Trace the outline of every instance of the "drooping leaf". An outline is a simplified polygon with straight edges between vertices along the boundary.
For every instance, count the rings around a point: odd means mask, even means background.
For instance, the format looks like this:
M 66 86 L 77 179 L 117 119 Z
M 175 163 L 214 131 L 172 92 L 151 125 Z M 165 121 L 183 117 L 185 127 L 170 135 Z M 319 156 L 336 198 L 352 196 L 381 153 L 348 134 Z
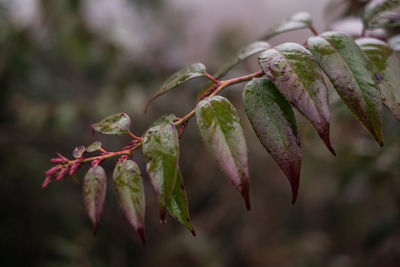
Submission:
M 74 158 L 80 158 L 86 150 L 85 146 L 81 145 L 82 146 L 75 147 L 72 154 Z
M 163 223 L 165 220 L 166 208 L 170 200 L 176 181 L 178 173 L 179 149 L 179 144 L 177 131 L 175 126 L 172 122 L 168 121 L 168 115 L 164 120 L 160 120 L 159 124 L 152 127 L 145 134 L 142 148 L 148 174 L 154 191 L 158 199 L 160 210 L 160 216 Z
M 128 115 L 124 113 L 119 113 L 112 115 L 108 116 L 99 122 L 91 125 L 91 126 L 93 130 L 102 134 L 111 135 L 119 135 L 126 134 L 130 127 L 131 123 L 131 121 Z
M 183 69 L 180 70 L 169 77 L 159 89 L 151 98 L 146 105 L 145 111 L 146 110 L 147 110 L 151 102 L 158 97 L 167 92 L 179 86 L 183 83 L 189 80 L 196 78 L 205 76 L 206 72 L 206 67 L 201 63 L 196 63 L 188 66 Z
M 372 29 L 382 27 L 395 27 L 400 25 L 400 0 L 372 0 L 365 7 L 362 19 L 363 19 L 364 27 L 367 29 Z
M 246 84 L 243 94 L 243 103 L 246 114 L 259 140 L 288 178 L 292 188 L 292 202 L 295 202 L 297 195 L 299 183 L 302 155 L 300 140 L 297 129 L 295 117 L 292 109 L 290 105 L 270 80 L 263 78 L 255 79 Z
M 259 57 L 259 62 L 267 77 L 272 80 L 275 85 L 290 103 L 300 111 L 312 124 L 321 138 L 332 153 L 335 154 L 330 142 L 329 134 L 330 112 L 328 101 L 328 93 L 327 86 L 324 80 L 322 72 L 310 52 L 301 45 L 294 43 L 285 43 L 274 48 L 261 53 Z
M 93 224 L 94 228 L 94 233 L 96 233 L 97 229 L 103 209 L 106 193 L 106 175 L 104 169 L 100 166 L 94 166 L 89 169 L 84 178 L 82 187 L 83 191 L 83 198 L 86 209 L 89 216 Z
M 188 207 L 188 203 L 186 193 L 183 182 L 182 176 L 180 170 L 178 170 L 178 175 L 174 189 L 170 201 L 168 205 L 168 210 L 172 217 L 187 227 L 190 232 L 194 235 L 196 235 L 190 219 Z
M 376 78 L 375 68 L 368 60 L 352 38 L 346 34 L 335 32 L 327 32 L 317 37 L 312 37 L 308 39 L 308 46 L 313 55 L 329 78 L 337 91 L 339 95 L 352 112 L 372 135 L 380 145 L 383 145 L 382 132 L 382 101 Z
M 99 150 L 101 147 L 101 142 L 99 141 L 95 141 L 93 142 L 86 147 L 86 151 L 90 153 L 91 152 L 93 152 Z
M 226 64 L 222 66 L 222 68 L 215 73 L 214 76 L 217 80 L 221 78 L 230 70 L 237 64 L 242 61 L 251 56 L 261 52 L 271 47 L 267 42 L 262 41 L 258 41 L 250 44 L 243 48 L 239 50 L 237 54 L 230 59 Z
M 144 244 L 145 242 L 144 231 L 145 209 L 145 196 L 143 182 L 139 168 L 135 162 L 131 160 L 125 160 L 117 164 L 113 173 L 113 181 L 114 189 L 123 212 L 129 222 L 139 234 Z
M 308 28 L 312 25 L 312 20 L 310 15 L 306 12 L 299 12 L 289 17 L 282 23 L 273 28 L 265 34 L 262 38 L 263 40 L 267 40 L 279 34 L 291 31 Z
M 196 108 L 196 114 L 198 127 L 204 143 L 207 148 L 217 161 L 219 167 L 225 175 L 228 178 L 241 194 L 245 202 L 247 209 L 250 209 L 249 192 L 249 178 L 247 152 L 247 147 L 237 111 L 233 106 L 226 98 L 219 96 L 213 96 L 200 101 Z
M 370 60 L 376 67 L 379 72 L 377 75 L 383 103 L 393 114 L 397 120 L 400 120 L 400 81 L 399 77 L 400 71 L 400 58 L 385 42 L 372 38 L 362 38 L 355 41 Z
M 396 35 L 394 36 L 388 40 L 388 42 L 390 46 L 394 51 L 399 52 L 400 50 L 400 35 Z

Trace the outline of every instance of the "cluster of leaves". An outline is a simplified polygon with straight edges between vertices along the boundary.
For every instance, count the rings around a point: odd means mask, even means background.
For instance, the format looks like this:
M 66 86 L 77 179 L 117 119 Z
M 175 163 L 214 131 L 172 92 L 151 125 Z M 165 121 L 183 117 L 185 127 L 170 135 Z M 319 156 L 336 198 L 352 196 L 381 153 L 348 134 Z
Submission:
M 336 155 L 330 141 L 329 129 L 331 116 L 328 100 L 329 89 L 335 90 L 346 105 L 379 145 L 383 146 L 382 129 L 382 111 L 384 106 L 400 121 L 400 82 L 397 76 L 400 71 L 400 57 L 385 41 L 364 37 L 355 40 L 344 33 L 334 32 L 317 33 L 308 14 L 301 12 L 289 18 L 266 34 L 262 40 L 251 44 L 242 49 L 232 59 L 213 75 L 208 74 L 204 65 L 200 63 L 193 64 L 174 74 L 165 82 L 148 103 L 165 93 L 194 78 L 207 77 L 212 81 L 198 96 L 199 101 L 195 109 L 181 119 L 170 113 L 163 116 L 153 123 L 141 138 L 136 136 L 130 131 L 130 118 L 124 113 L 112 115 L 91 126 L 94 131 L 103 134 L 117 135 L 128 134 L 133 140 L 118 152 L 109 152 L 102 148 L 101 143 L 97 141 L 88 146 L 79 146 L 73 150 L 74 161 L 60 155 L 51 162 L 57 164 L 46 173 L 45 187 L 53 180 L 59 180 L 68 175 L 72 176 L 83 163 L 91 161 L 91 167 L 83 179 L 83 193 L 86 209 L 96 229 L 100 219 L 106 194 L 106 173 L 99 164 L 104 160 L 113 157 L 120 157 L 114 169 L 113 178 L 114 189 L 126 218 L 138 232 L 144 242 L 145 195 L 141 173 L 136 163 L 128 158 L 136 148 L 141 147 L 148 176 L 159 203 L 161 221 L 165 222 L 167 212 L 195 234 L 189 215 L 187 199 L 179 166 L 179 140 L 190 118 L 196 116 L 198 128 L 205 145 L 223 173 L 242 195 L 247 209 L 250 209 L 248 160 L 246 141 L 236 109 L 227 99 L 217 94 L 224 88 L 232 84 L 247 81 L 243 93 L 243 105 L 247 116 L 259 140 L 289 180 L 292 190 L 292 203 L 296 201 L 299 185 L 302 156 L 301 144 L 293 108 L 297 109 L 312 125 L 331 153 Z M 363 19 L 365 29 L 373 29 L 377 27 L 391 27 L 399 23 L 394 17 L 400 7 L 400 1 L 396 0 L 372 1 L 366 6 Z M 316 35 L 309 38 L 305 45 L 294 43 L 285 43 L 272 48 L 266 41 L 277 34 L 304 28 L 310 29 Z M 229 80 L 219 80 L 239 62 L 258 53 L 258 61 L 262 71 Z M 101 151 L 99 156 L 86 157 L 86 153 Z

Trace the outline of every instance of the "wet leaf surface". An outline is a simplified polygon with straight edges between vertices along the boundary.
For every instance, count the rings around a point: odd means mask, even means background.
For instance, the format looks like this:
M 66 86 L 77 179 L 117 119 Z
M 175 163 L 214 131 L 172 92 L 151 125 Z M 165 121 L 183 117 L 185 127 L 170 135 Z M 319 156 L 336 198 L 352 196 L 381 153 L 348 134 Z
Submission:
M 169 122 L 170 116 L 162 116 L 164 117 L 158 120 L 158 124 L 151 127 L 145 134 L 143 142 L 143 154 L 146 164 L 146 168 L 154 191 L 157 196 L 160 208 L 160 215 L 163 222 L 165 221 L 166 208 L 171 198 L 178 174 L 179 148 L 178 134 L 175 126 L 170 120 Z
M 277 164 L 288 178 L 292 188 L 292 203 L 296 200 L 299 184 L 302 154 L 299 135 L 297 129 L 295 117 L 292 109 L 290 105 L 285 99 L 272 82 L 267 79 L 261 78 L 255 79 L 246 84 L 243 94 L 243 103 L 246 114 L 257 136 L 264 147 L 271 155 Z
M 310 121 L 325 144 L 332 153 L 335 154 L 330 142 L 329 134 L 330 114 L 330 110 L 328 102 L 328 91 L 326 82 L 324 80 L 323 74 L 320 68 L 310 52 L 302 46 L 296 43 L 285 43 L 262 53 L 259 57 L 259 62 L 267 77 L 272 80 L 275 85 L 290 103 L 296 108 Z
M 351 37 L 345 34 L 337 32 L 327 32 L 317 37 L 311 37 L 308 41 L 308 47 L 334 86 L 339 95 L 348 107 L 381 146 L 383 145 L 382 132 L 382 103 L 381 96 L 376 77 L 376 68 L 369 61 L 355 42 Z
M 368 29 L 373 29 L 381 27 L 395 27 L 400 25 L 400 0 L 372 0 L 365 7 L 362 19 L 363 19 L 364 27 Z
M 360 47 L 367 57 L 376 67 L 379 73 L 377 75 L 383 103 L 393 114 L 397 120 L 400 120 L 400 81 L 399 77 L 400 71 L 400 59 L 397 53 L 392 50 L 386 43 L 377 39 L 369 38 L 364 38 L 356 40 L 356 42 Z
M 198 127 L 205 146 L 217 161 L 219 167 L 227 178 L 228 178 L 241 194 L 245 202 L 247 209 L 250 209 L 249 192 L 249 175 L 248 168 L 247 147 L 243 132 L 237 112 L 231 103 L 225 98 L 221 96 L 214 96 L 205 99 L 198 103 L 196 110 L 196 115 Z
M 129 222 L 139 234 L 143 243 L 145 243 L 144 232 L 145 210 L 145 196 L 143 182 L 139 168 L 135 162 L 131 160 L 125 160 L 117 164 L 113 173 L 113 186 L 123 212 Z
M 103 209 L 106 193 L 106 175 L 104 169 L 100 166 L 96 166 L 90 168 L 87 172 L 83 180 L 83 187 L 82 185 L 84 203 L 88 214 L 93 224 L 94 229 L 94 233 L 96 233 L 97 229 Z
M 187 197 L 183 182 L 182 175 L 179 169 L 178 175 L 174 189 L 172 194 L 171 199 L 168 205 L 168 210 L 172 217 L 187 227 L 188 230 L 194 235 L 196 235 L 193 226 L 192 226 L 189 214 Z
M 91 125 L 92 129 L 97 132 L 102 134 L 113 135 L 119 135 L 126 134 L 130 127 L 131 123 L 131 121 L 128 115 L 124 113 L 118 113 L 120 114 L 116 114 L 108 116 L 99 122 Z

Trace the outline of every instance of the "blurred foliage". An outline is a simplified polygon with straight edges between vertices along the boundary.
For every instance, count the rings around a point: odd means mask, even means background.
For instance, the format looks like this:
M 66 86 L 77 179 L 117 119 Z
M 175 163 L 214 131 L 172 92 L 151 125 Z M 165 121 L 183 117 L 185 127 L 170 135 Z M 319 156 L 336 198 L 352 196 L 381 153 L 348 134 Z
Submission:
M 157 18 L 164 31 L 172 35 L 149 46 L 145 56 L 131 55 L 119 45 L 90 28 L 83 11 L 84 1 L 43 0 L 39 2 L 41 22 L 22 25 L 12 17 L 9 1 L 1 0 L 0 5 L 0 191 L 0 266 L 166 266 L 342 266 L 400 266 L 400 125 L 390 114 L 385 113 L 384 123 L 385 148 L 379 148 L 344 106 L 335 100 L 337 94 L 331 93 L 333 114 L 331 139 L 338 155 L 335 159 L 327 151 L 310 125 L 298 115 L 305 158 L 298 201 L 295 206 L 290 206 L 290 188 L 283 175 L 259 143 L 245 118 L 241 104 L 241 95 L 237 89 L 229 89 L 223 94 L 231 99 L 240 112 L 248 141 L 250 161 L 252 211 L 246 212 L 239 195 L 216 169 L 216 164 L 208 155 L 197 132 L 195 122 L 191 121 L 181 141 L 181 168 L 188 195 L 192 220 L 198 234 L 195 238 L 183 227 L 171 219 L 164 225 L 159 224 L 156 200 L 146 179 L 147 218 L 145 227 L 149 245 L 144 248 L 120 211 L 113 190 L 108 190 L 104 212 L 97 238 L 92 237 L 91 226 L 82 202 L 81 181 L 86 168 L 79 171 L 76 179 L 67 179 L 44 190 L 40 187 L 45 171 L 51 165 L 48 161 L 57 151 L 69 156 L 75 146 L 100 139 L 105 147 L 111 150 L 120 148 L 129 140 L 124 138 L 91 136 L 90 124 L 107 115 L 124 111 L 131 116 L 134 133 L 141 134 L 153 119 L 166 112 L 185 113 L 193 107 L 197 91 L 206 84 L 206 80 L 194 81 L 172 95 L 167 94 L 153 103 L 148 116 L 143 114 L 144 103 L 166 77 L 177 69 L 190 63 L 168 54 L 168 49 L 181 39 L 179 28 L 185 25 L 161 0 L 128 2 L 152 18 Z M 245 43 L 232 47 L 231 38 L 214 40 L 224 56 L 207 59 L 211 66 L 220 66 L 220 61 Z M 104 166 L 110 178 L 114 162 L 109 161 Z M 133 157 L 144 171 L 142 156 L 138 153 Z M 254 69 L 255 61 L 243 65 Z M 241 33 L 228 32 L 225 36 L 235 36 Z M 209 51 L 217 56 L 219 51 Z

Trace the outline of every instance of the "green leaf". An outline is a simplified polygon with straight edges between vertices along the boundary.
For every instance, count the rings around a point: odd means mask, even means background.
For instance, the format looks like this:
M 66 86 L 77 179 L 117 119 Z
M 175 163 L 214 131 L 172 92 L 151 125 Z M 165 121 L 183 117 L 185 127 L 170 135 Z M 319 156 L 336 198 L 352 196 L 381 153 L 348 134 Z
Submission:
M 145 110 L 147 110 L 151 102 L 158 97 L 167 92 L 179 86 L 183 83 L 189 80 L 196 78 L 205 76 L 206 72 L 206 67 L 201 63 L 196 63 L 188 66 L 183 69 L 180 70 L 169 77 L 159 89 L 151 98 L 146 105 Z
M 209 151 L 217 161 L 219 167 L 225 175 L 228 178 L 241 194 L 245 202 L 247 209 L 250 209 L 249 192 L 249 178 L 247 152 L 247 148 L 243 132 L 237 112 L 233 106 L 226 98 L 219 96 L 215 96 L 204 99 L 197 104 L 196 111 L 197 122 L 201 136 L 205 145 Z
M 310 15 L 306 12 L 299 12 L 289 17 L 282 23 L 273 28 L 266 34 L 260 39 L 267 40 L 279 34 L 291 31 L 308 28 L 312 26 L 312 20 Z
M 239 50 L 237 54 L 233 57 L 218 71 L 214 74 L 214 78 L 219 79 L 221 78 L 237 64 L 251 56 L 261 52 L 271 47 L 269 43 L 263 41 L 259 41 L 250 44 L 247 46 Z
M 89 145 L 86 147 L 86 151 L 90 153 L 91 152 L 93 152 L 99 150 L 101 147 L 101 142 L 99 141 L 95 141 L 93 142 Z
M 330 112 L 328 101 L 328 92 L 327 85 L 324 80 L 323 74 L 310 52 L 301 45 L 294 43 L 285 43 L 274 48 L 263 52 L 259 57 L 259 62 L 267 77 L 272 80 L 275 85 L 290 103 L 300 111 L 312 124 L 315 129 L 330 151 L 335 154 L 330 142 L 329 134 Z
M 363 17 L 362 16 L 364 27 L 367 29 L 373 29 L 383 27 L 395 27 L 400 25 L 400 0 L 371 0 L 366 6 L 364 10 Z
M 394 36 L 388 40 L 388 42 L 390 46 L 394 51 L 399 52 L 400 50 L 400 35 L 396 35 Z
M 166 208 L 169 202 L 177 179 L 178 173 L 179 145 L 178 136 L 176 128 L 172 122 L 168 121 L 168 117 L 165 117 L 165 120 L 161 120 L 159 124 L 152 127 L 145 134 L 143 142 L 143 153 L 146 164 L 146 168 L 154 191 L 158 199 L 160 210 L 160 216 L 163 223 L 165 220 Z
M 168 210 L 172 217 L 187 227 L 191 232 L 194 236 L 196 235 L 190 219 L 188 208 L 188 203 L 186 193 L 183 182 L 182 176 L 180 170 L 178 170 L 178 175 L 174 189 L 172 194 L 171 199 L 168 205 Z
M 75 149 L 74 149 L 72 154 L 74 158 L 80 158 L 86 150 L 85 146 L 81 145 L 82 146 L 75 147 Z
M 271 155 L 277 164 L 288 178 L 292 188 L 292 202 L 294 203 L 296 200 L 299 184 L 302 155 L 300 140 L 297 129 L 295 117 L 292 108 L 275 86 L 270 80 L 263 78 L 255 79 L 246 84 L 243 94 L 243 103 L 246 114 L 257 136 L 264 147 Z
M 382 130 L 382 101 L 375 74 L 376 69 L 368 60 L 352 38 L 345 34 L 337 32 L 327 32 L 317 37 L 312 37 L 308 39 L 308 47 L 318 62 L 333 84 L 339 95 L 352 112 L 372 135 L 380 145 L 383 145 Z
M 400 58 L 385 42 L 372 38 L 361 38 L 356 41 L 369 60 L 375 65 L 379 73 L 377 75 L 383 103 L 389 111 L 391 111 L 398 121 L 400 118 L 400 81 L 399 77 L 400 71 Z
M 119 135 L 126 134 L 128 131 L 130 127 L 131 123 L 131 121 L 128 115 L 124 113 L 120 113 L 108 116 L 99 122 L 91 125 L 91 126 L 93 130 L 102 134 L 111 135 Z
M 100 166 L 94 166 L 89 169 L 84 178 L 82 187 L 83 191 L 83 198 L 86 209 L 89 216 L 93 224 L 94 229 L 94 233 L 96 233 L 100 219 L 103 209 L 106 193 L 106 175 L 104 169 Z
M 113 181 L 114 189 L 123 212 L 129 222 L 139 234 L 144 244 L 145 242 L 144 231 L 145 209 L 145 197 L 143 181 L 139 168 L 135 162 L 131 160 L 126 160 L 118 163 L 115 168 L 113 174 Z

